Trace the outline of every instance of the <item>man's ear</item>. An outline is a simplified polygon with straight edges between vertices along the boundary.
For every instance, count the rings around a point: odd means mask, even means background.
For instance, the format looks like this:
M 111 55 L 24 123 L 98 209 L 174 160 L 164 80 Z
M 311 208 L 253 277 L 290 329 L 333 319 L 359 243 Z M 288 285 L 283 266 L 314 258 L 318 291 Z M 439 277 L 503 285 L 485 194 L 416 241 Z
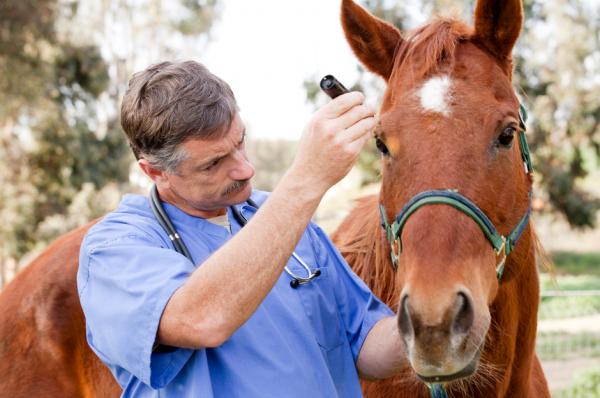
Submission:
M 156 168 L 152 166 L 148 160 L 144 158 L 140 158 L 137 162 L 139 166 L 142 170 L 155 184 L 160 185 L 164 184 L 168 179 L 165 172 Z
M 342 0 L 341 13 L 341 19 L 344 32 L 347 40 L 355 54 L 367 69 L 381 76 L 388 82 L 393 68 L 396 50 L 403 40 L 400 31 L 390 24 L 375 17 L 356 4 L 351 0 Z
M 502 61 L 510 61 L 512 50 L 520 34 L 523 22 L 523 8 L 521 0 L 478 0 L 475 12 L 475 37 L 485 48 Z

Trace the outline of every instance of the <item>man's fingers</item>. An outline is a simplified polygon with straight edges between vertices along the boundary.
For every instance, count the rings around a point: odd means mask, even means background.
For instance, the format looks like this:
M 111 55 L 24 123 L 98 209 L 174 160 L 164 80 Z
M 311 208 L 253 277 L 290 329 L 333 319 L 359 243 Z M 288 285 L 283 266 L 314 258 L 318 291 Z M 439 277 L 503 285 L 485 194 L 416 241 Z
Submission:
M 369 105 L 363 104 L 352 108 L 342 115 L 338 117 L 335 121 L 340 127 L 345 129 L 351 127 L 359 121 L 366 118 L 375 116 L 375 111 L 373 107 Z
M 352 108 L 363 103 L 365 98 L 363 94 L 359 92 L 351 92 L 342 95 L 332 100 L 320 109 L 320 113 L 324 116 L 330 119 L 336 118 L 345 113 Z
M 376 126 L 377 122 L 375 117 L 368 117 L 359 121 L 350 127 L 341 132 L 340 134 L 345 134 L 347 139 L 351 142 L 359 140 L 366 136 L 367 140 L 371 135 L 371 133 Z
M 349 144 L 348 145 L 348 149 L 353 152 L 357 154 L 360 152 L 366 143 L 371 137 L 371 134 L 361 135 L 360 137 Z

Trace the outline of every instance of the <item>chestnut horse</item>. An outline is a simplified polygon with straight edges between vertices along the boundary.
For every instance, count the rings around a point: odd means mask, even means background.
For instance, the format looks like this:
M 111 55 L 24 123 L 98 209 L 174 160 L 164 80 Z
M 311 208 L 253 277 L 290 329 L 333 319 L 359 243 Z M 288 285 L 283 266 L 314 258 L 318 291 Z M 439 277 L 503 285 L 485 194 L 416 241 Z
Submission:
M 548 387 L 538 359 L 534 351 L 539 292 L 536 258 L 537 241 L 530 222 L 532 178 L 522 110 L 511 83 L 512 68 L 511 51 L 521 31 L 523 16 L 521 0 L 478 0 L 476 7 L 473 28 L 455 19 L 438 19 L 406 36 L 391 25 L 374 17 L 350 0 L 342 0 L 342 22 L 346 37 L 355 54 L 366 67 L 386 80 L 387 86 L 380 112 L 380 123 L 376 133 L 377 146 L 382 153 L 383 177 L 379 196 L 363 199 L 343 223 L 333 237 L 347 261 L 376 294 L 397 311 L 399 332 L 406 346 L 410 367 L 399 376 L 379 382 L 363 382 L 366 397 L 423 397 L 436 396 L 465 397 L 550 397 Z
M 364 383 L 367 397 L 429 397 L 429 392 L 420 379 L 443 381 L 450 397 L 550 397 L 534 348 L 538 295 L 538 282 L 535 260 L 535 235 L 528 223 L 512 252 L 507 256 L 504 275 L 497 281 L 496 268 L 504 254 L 495 255 L 475 219 L 453 207 L 469 198 L 506 236 L 528 211 L 531 182 L 521 163 L 521 148 L 511 142 L 519 127 L 519 105 L 511 86 L 511 51 L 522 25 L 522 6 L 518 0 L 480 0 L 476 8 L 474 29 L 454 20 L 437 20 L 403 39 L 398 30 L 364 11 L 349 0 L 342 0 L 342 19 L 347 38 L 359 59 L 389 83 L 381 111 L 381 124 L 377 134 L 378 146 L 383 153 L 384 172 L 380 196 L 363 200 L 334 236 L 348 262 L 379 296 L 399 312 L 399 330 L 405 341 L 412 368 L 387 381 Z M 0 397 L 117 397 L 121 390 L 106 367 L 97 359 L 85 341 L 85 323 L 77 295 L 76 280 L 79 247 L 88 225 L 57 240 L 0 293 Z M 449 205 L 431 205 L 417 209 L 391 232 L 393 250 L 379 222 L 378 205 L 382 204 L 386 220 L 390 220 L 418 193 L 447 189 L 458 190 Z M 391 249 L 397 256 L 397 272 L 392 268 Z

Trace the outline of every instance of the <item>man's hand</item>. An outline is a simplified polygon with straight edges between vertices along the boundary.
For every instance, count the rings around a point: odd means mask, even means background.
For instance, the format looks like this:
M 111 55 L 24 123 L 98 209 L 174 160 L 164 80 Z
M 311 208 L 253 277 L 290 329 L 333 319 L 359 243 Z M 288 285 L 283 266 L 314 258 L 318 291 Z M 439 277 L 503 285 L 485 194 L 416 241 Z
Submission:
M 359 92 L 351 92 L 338 97 L 319 109 L 308 123 L 304 131 L 295 160 L 289 171 L 305 181 L 307 188 L 315 189 L 318 193 L 323 193 L 345 176 L 354 164 L 362 148 L 369 137 L 376 124 L 374 115 L 375 111 L 371 106 L 363 104 L 365 96 Z

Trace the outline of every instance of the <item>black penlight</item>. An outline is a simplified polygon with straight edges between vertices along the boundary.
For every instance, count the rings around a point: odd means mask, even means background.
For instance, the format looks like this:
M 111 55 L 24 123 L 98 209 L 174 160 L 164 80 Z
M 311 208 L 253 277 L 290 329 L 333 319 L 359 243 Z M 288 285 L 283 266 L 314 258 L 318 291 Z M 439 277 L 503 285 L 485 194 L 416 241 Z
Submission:
M 334 99 L 339 96 L 350 91 L 332 75 L 327 75 L 321 79 L 320 83 L 320 87 L 330 98 Z

